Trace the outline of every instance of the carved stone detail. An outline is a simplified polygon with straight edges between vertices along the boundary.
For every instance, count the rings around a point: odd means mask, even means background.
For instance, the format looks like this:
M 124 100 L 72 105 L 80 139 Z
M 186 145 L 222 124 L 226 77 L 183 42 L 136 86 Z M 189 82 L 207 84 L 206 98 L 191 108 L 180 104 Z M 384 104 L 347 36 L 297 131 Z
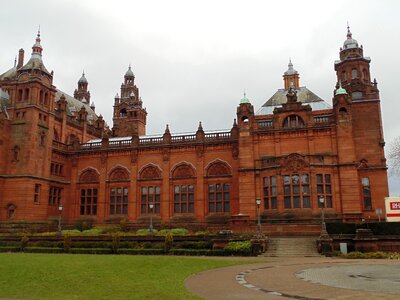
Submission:
M 137 150 L 133 150 L 131 153 L 131 163 L 137 163 L 138 156 L 138 152 Z
M 153 165 L 149 165 L 142 169 L 139 176 L 140 179 L 161 179 L 161 170 L 157 167 Z
M 82 183 L 86 183 L 99 182 L 99 174 L 95 169 L 91 168 L 89 168 L 82 172 L 79 178 L 79 181 Z
M 282 160 L 281 164 L 282 168 L 284 168 L 288 170 L 293 171 L 295 172 L 303 169 L 309 166 L 309 165 L 302 156 L 296 153 L 294 153 L 287 156 L 287 157 Z
M 230 176 L 231 174 L 231 170 L 229 166 L 225 163 L 221 161 L 218 161 L 213 163 L 208 167 L 207 172 L 207 176 L 215 176 L 213 177 L 222 176 Z
M 112 181 L 125 181 L 129 180 L 129 174 L 125 169 L 121 167 L 118 167 L 111 171 L 111 172 L 109 176 L 109 180 Z
M 195 171 L 191 165 L 184 163 L 178 166 L 173 170 L 172 177 L 176 179 L 185 178 L 191 178 L 196 176 L 195 173 Z

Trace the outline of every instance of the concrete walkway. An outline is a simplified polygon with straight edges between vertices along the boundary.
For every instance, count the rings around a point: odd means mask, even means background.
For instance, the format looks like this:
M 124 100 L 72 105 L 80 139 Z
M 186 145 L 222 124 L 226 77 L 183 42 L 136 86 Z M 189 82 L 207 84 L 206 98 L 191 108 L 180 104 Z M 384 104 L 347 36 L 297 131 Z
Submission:
M 357 260 L 319 257 L 315 258 L 297 258 L 291 257 L 281 258 L 248 258 L 260 262 L 255 264 L 236 266 L 207 271 L 192 275 L 185 282 L 186 287 L 193 293 L 205 299 L 286 299 L 349 299 L 353 300 L 360 299 L 400 299 L 400 260 Z

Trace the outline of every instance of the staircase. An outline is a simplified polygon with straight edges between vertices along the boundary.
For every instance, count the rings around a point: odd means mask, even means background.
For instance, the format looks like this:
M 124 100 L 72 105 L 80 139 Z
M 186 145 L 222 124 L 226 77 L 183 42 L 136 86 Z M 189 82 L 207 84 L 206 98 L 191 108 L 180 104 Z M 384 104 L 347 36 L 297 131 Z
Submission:
M 316 241 L 316 237 L 273 237 L 269 238 L 268 249 L 262 256 L 269 257 L 305 257 L 316 257 L 321 255 L 317 252 Z

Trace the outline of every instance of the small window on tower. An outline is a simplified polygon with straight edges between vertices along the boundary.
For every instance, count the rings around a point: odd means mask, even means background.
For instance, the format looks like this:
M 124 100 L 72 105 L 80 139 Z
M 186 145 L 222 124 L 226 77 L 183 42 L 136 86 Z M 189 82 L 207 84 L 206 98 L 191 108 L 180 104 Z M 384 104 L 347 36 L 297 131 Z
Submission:
M 352 71 L 352 79 L 354 79 L 358 78 L 358 73 L 357 69 L 353 68 Z

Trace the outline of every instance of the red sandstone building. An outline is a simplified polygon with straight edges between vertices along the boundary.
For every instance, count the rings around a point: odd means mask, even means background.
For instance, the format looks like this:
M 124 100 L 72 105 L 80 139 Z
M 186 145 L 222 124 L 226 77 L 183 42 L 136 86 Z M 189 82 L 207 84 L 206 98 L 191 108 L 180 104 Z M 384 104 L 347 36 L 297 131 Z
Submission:
M 0 154 L 0 220 L 47 220 L 57 216 L 59 202 L 63 205 L 63 219 L 72 222 L 81 218 L 90 218 L 100 223 L 123 217 L 133 223 L 145 222 L 150 212 L 149 203 L 154 204 L 153 214 L 157 220 L 167 223 L 177 222 L 226 223 L 240 219 L 255 220 L 257 212 L 256 198 L 262 199 L 261 212 L 264 220 L 279 220 L 318 219 L 323 205 L 328 217 L 345 221 L 375 218 L 375 208 L 384 208 L 384 197 L 388 195 L 388 188 L 379 94 L 376 81 L 371 82 L 369 58 L 363 56 L 363 49 L 348 31 L 339 59 L 334 65 L 338 82 L 330 105 L 299 83 L 299 75 L 290 61 L 288 70 L 283 74 L 284 84 L 257 112 L 245 95 L 237 108 L 237 116 L 230 131 L 204 132 L 200 123 L 196 133 L 183 135 L 170 133 L 168 126 L 163 134 L 158 136 L 146 136 L 146 120 L 147 114 L 134 81 L 135 77 L 130 67 L 125 75 L 120 94 L 115 96 L 112 130 L 107 130 L 101 115 L 97 115 L 88 90 L 88 82 L 83 73 L 73 97 L 53 86 L 53 72 L 49 72 L 43 64 L 40 33 L 36 39 L 29 62 L 24 62 L 24 50 L 20 50 L 15 66 L 0 76 Z

